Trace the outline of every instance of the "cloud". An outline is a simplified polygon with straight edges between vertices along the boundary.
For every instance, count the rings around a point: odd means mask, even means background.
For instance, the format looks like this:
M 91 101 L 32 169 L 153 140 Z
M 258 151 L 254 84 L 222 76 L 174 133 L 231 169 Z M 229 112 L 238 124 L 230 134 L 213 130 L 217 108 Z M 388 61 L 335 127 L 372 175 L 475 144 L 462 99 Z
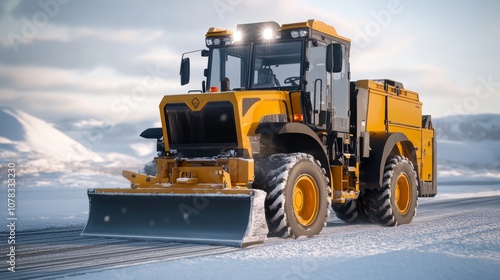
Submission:
M 13 41 L 8 34 L 2 38 L 3 45 L 8 45 L 13 43 L 26 45 L 34 42 L 35 41 L 55 41 L 66 42 L 78 40 L 84 38 L 89 38 L 103 41 L 116 42 L 130 44 L 138 43 L 145 44 L 155 42 L 155 41 L 164 37 L 164 31 L 158 29 L 155 30 L 127 28 L 121 29 L 109 29 L 97 28 L 79 27 L 75 28 L 67 26 L 48 24 L 37 32 L 36 36 L 25 36 L 18 41 Z M 10 26 L 14 22 L 19 25 L 24 24 L 20 21 L 11 20 Z
M 99 92 L 113 90 L 126 85 L 132 86 L 134 82 L 138 83 L 137 80 L 126 79 L 122 76 L 116 74 L 113 70 L 106 68 L 96 68 L 90 71 L 69 71 L 64 69 L 39 67 L 26 67 L 18 66 L 14 68 L 5 66 L 0 66 L 0 75 L 4 77 L 10 81 L 12 87 L 24 91 L 61 90 L 65 90 L 78 88 L 80 91 L 91 92 L 95 91 Z
M 92 119 L 85 120 L 81 120 L 74 123 L 73 124 L 74 127 L 78 128 L 82 128 L 103 127 L 108 124 L 100 120 L 97 120 L 92 118 Z
M 0 64 L 15 66 L 34 66 L 51 68 L 72 69 L 92 69 L 100 67 L 108 67 L 113 69 L 126 75 L 142 75 L 146 67 L 152 65 L 151 57 L 147 58 L 147 54 L 151 51 L 157 52 L 158 48 L 156 45 L 151 45 L 146 42 L 133 43 L 125 43 L 118 40 L 113 41 L 100 39 L 95 37 L 83 37 L 69 42 L 57 41 L 37 41 L 23 47 L 22 52 L 17 55 L 13 55 L 11 49 L 4 47 L 0 49 Z M 170 50 L 166 43 L 163 52 L 166 53 L 172 52 L 171 56 L 162 56 L 173 60 L 158 60 L 154 64 L 162 64 L 164 70 L 172 73 L 178 71 L 178 65 L 180 53 Z M 127 36 L 138 36 L 133 33 Z M 175 71 L 172 66 L 175 64 Z M 179 58 L 174 59 L 175 55 Z
M 135 143 L 130 145 L 131 148 L 135 151 L 136 155 L 142 157 L 146 156 L 151 155 L 156 151 L 154 143 L 146 143 L 140 142 L 142 143 Z
M 9 83 L 0 85 L 0 104 L 24 110 L 47 120 L 56 120 L 60 118 L 76 117 L 83 118 L 93 117 L 114 122 L 129 120 L 137 120 L 147 118 L 156 118 L 158 113 L 156 109 L 166 89 L 179 90 L 178 81 L 161 76 L 161 69 L 157 69 L 153 65 L 149 71 L 145 70 L 141 76 L 125 76 L 109 68 L 98 68 L 88 71 L 38 67 L 26 67 L 18 66 L 13 68 L 8 66 L 0 66 L 0 77 L 4 77 Z M 139 108 L 149 108 L 143 111 Z M 135 112 L 139 110 L 139 115 Z
M 9 106 L 19 106 L 30 112 L 53 119 L 68 116 L 82 116 L 117 120 L 157 116 L 157 107 L 162 95 L 185 92 L 189 89 L 199 89 L 205 60 L 192 61 L 192 83 L 186 87 L 179 87 L 179 60 L 183 52 L 204 48 L 204 36 L 209 27 L 220 27 L 234 30 L 239 23 L 274 21 L 281 23 L 300 22 L 314 18 L 334 26 L 339 34 L 353 40 L 353 46 L 360 51 L 351 53 L 351 70 L 353 79 L 370 78 L 390 78 L 402 81 L 407 88 L 418 91 L 427 98 L 435 98 L 431 105 L 436 108 L 451 100 L 461 103 L 478 85 L 478 77 L 492 76 L 494 81 L 500 80 L 496 52 L 500 47 L 498 32 L 497 1 L 487 1 L 483 4 L 456 5 L 452 8 L 442 2 L 399 0 L 403 7 L 402 13 L 392 15 L 389 24 L 377 20 L 381 11 L 388 9 L 389 0 L 350 2 L 335 0 L 330 1 L 266 0 L 214 0 L 174 1 L 150 0 L 144 1 L 94 0 L 80 1 L 58 0 L 24 1 L 11 0 L 0 3 L 0 102 Z M 384 28 L 369 34 L 368 43 L 359 45 L 359 40 L 374 21 Z M 16 54 L 8 36 L 11 32 L 21 37 Z M 492 112 L 495 98 L 491 97 L 491 102 L 484 103 Z M 30 24 L 36 27 L 36 32 L 26 35 Z M 146 87 L 147 97 L 139 98 Z M 120 109 L 118 113 L 112 110 L 113 104 Z
M 28 94 L 24 92 L 12 92 L 0 90 L 0 103 L 5 106 L 22 110 L 50 122 L 56 122 L 60 120 L 69 118 L 82 119 L 87 119 L 91 117 L 110 123 L 133 122 L 137 122 L 145 120 L 157 120 L 159 115 L 158 106 L 163 95 L 160 90 L 156 91 L 147 92 L 143 95 L 135 96 L 132 92 L 128 91 L 103 95 L 91 95 L 86 92 L 64 91 L 57 92 L 49 91 L 33 91 Z
M 117 29 L 133 27 L 141 29 L 157 28 L 159 26 L 163 26 L 167 29 L 177 29 L 186 31 L 190 29 L 193 23 L 209 22 L 212 19 L 209 12 L 213 10 L 212 1 L 194 1 L 190 2 L 194 9 L 184 1 L 168 1 L 159 0 L 127 1 L 113 0 L 103 1 L 97 0 L 75 1 L 64 0 L 59 2 L 63 3 L 68 2 L 67 4 L 55 4 L 50 7 L 39 3 L 60 3 L 50 0 L 40 1 L 22 1 L 13 9 L 12 14 L 17 18 L 25 17 L 31 20 L 35 14 L 41 11 L 46 12 L 51 17 L 49 21 L 62 25 L 77 27 L 95 27 Z M 185 24 L 188 20 L 191 24 Z

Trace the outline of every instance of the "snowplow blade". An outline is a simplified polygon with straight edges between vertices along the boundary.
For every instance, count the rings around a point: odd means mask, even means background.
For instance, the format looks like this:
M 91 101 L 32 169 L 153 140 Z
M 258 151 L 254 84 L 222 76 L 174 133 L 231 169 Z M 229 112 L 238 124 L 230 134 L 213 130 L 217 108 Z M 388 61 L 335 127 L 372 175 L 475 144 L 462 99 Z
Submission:
M 87 225 L 82 232 L 82 236 L 120 237 L 137 239 L 155 239 L 180 242 L 188 242 L 243 247 L 264 242 L 268 232 L 264 210 L 265 192 L 258 190 L 219 191 L 215 193 L 183 193 L 161 192 L 157 190 L 150 190 L 130 189 L 126 190 L 110 189 L 89 189 L 88 194 L 90 207 Z

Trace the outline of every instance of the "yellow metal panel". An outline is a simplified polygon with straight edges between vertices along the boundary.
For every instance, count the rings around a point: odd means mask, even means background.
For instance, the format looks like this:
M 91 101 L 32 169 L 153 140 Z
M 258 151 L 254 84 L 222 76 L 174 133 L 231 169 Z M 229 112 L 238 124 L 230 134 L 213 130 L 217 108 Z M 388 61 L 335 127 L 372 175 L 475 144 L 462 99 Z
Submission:
M 205 36 L 208 37 L 212 37 L 229 36 L 233 34 L 233 33 L 231 30 L 223 29 L 224 28 L 210 27 Z
M 357 86 L 368 90 L 368 107 L 366 129 L 371 132 L 386 130 L 386 124 L 396 126 L 407 126 L 418 129 L 421 127 L 422 103 L 418 101 L 418 94 L 408 90 L 401 89 L 397 90 L 395 87 L 391 86 L 384 87 L 384 84 L 369 80 L 357 81 Z M 387 121 L 386 118 L 386 105 L 387 107 Z
M 385 131 L 385 108 L 386 106 L 385 101 L 386 95 L 383 91 L 371 89 L 369 89 L 368 100 L 368 109 L 366 123 L 366 130 L 370 132 L 381 131 Z
M 174 168 L 176 164 L 176 163 L 175 159 L 168 159 L 164 157 L 155 157 L 154 160 L 156 162 L 157 168 L 157 177 L 160 177 L 160 182 L 163 183 L 170 183 L 171 172 L 172 168 Z
M 194 111 L 198 111 L 202 110 L 205 105 L 209 102 L 218 101 L 231 102 L 234 108 L 238 108 L 238 105 L 235 96 L 234 92 L 227 92 L 223 93 L 211 93 L 191 94 L 169 95 L 164 96 L 159 106 L 162 124 L 163 135 L 166 136 L 168 135 L 166 126 L 165 121 L 165 114 L 164 109 L 167 104 L 180 103 L 186 104 L 190 110 Z M 241 127 L 239 122 L 240 118 L 236 117 L 235 120 L 238 142 L 238 146 L 242 147 L 241 136 Z M 167 151 L 171 150 L 168 141 L 168 137 L 164 137 L 165 149 Z
M 433 163 L 433 156 L 433 145 L 434 131 L 429 129 L 422 129 L 422 160 L 421 179 L 425 181 L 432 181 L 434 176 L 433 171 Z
M 238 110 L 237 125 L 240 125 L 242 140 L 240 147 L 246 149 L 251 153 L 251 144 L 248 136 L 255 136 L 255 130 L 265 115 L 283 115 L 288 116 L 288 110 L 287 106 L 288 100 L 288 92 L 282 91 L 270 91 L 246 91 L 238 92 L 234 95 L 238 101 Z M 245 115 L 243 115 L 242 100 L 245 98 L 260 98 L 260 101 L 251 106 L 248 110 Z
M 185 103 L 192 111 L 200 111 L 208 102 L 219 101 L 228 101 L 232 103 L 236 115 L 235 119 L 238 142 L 238 147 L 246 149 L 251 153 L 251 144 L 247 136 L 255 136 L 255 130 L 262 118 L 267 115 L 276 115 L 280 114 L 288 116 L 288 111 L 287 104 L 289 101 L 288 92 L 284 91 L 266 90 L 261 91 L 245 91 L 217 93 L 186 94 L 180 95 L 168 95 L 163 98 L 160 104 L 160 112 L 163 132 L 164 136 L 167 135 L 165 120 L 165 113 L 163 109 L 167 104 L 176 103 Z M 258 98 L 261 100 L 249 107 L 243 116 L 243 109 L 242 100 L 245 98 Z M 168 141 L 168 137 L 164 137 L 165 145 L 165 149 L 169 152 L 170 148 Z
M 134 187 L 148 188 L 163 184 L 186 184 L 190 185 L 205 184 L 209 184 L 220 185 L 229 188 L 235 186 L 248 187 L 248 183 L 254 180 L 254 164 L 253 159 L 229 158 L 214 160 L 209 160 L 199 159 L 175 161 L 177 160 L 158 157 L 155 158 L 158 169 L 156 176 L 152 176 L 124 170 L 122 173 L 124 177 L 130 181 Z
M 357 87 L 368 90 L 368 102 L 366 126 L 366 130 L 370 132 L 382 131 L 403 133 L 412 143 L 416 150 L 416 158 L 420 177 L 427 181 L 427 178 L 432 178 L 432 147 L 429 147 L 427 138 L 430 138 L 432 143 L 432 131 L 423 133 L 422 124 L 422 104 L 419 100 L 418 93 L 409 90 L 397 88 L 377 81 L 367 80 L 357 81 Z M 387 121 L 386 118 L 386 105 L 387 107 Z M 402 148 L 400 152 L 403 154 Z
M 337 166 L 331 166 L 330 169 L 331 169 L 332 183 L 333 192 L 343 191 L 342 190 L 342 183 L 343 175 L 342 177 L 343 166 L 339 165 Z
M 228 161 L 228 165 L 230 168 L 231 182 L 232 180 L 233 185 L 238 185 L 247 186 L 249 181 L 253 181 L 254 175 L 254 160 L 235 158 L 229 158 Z
M 331 178 L 332 186 L 332 203 L 345 203 L 345 199 L 356 199 L 359 194 L 359 182 L 357 178 L 359 178 L 359 166 L 357 163 L 354 173 L 354 178 L 352 172 L 348 172 L 345 166 L 340 165 L 338 166 L 332 166 L 330 167 L 332 179 Z
M 134 188 L 138 187 L 145 188 L 150 186 L 151 184 L 160 183 L 160 182 L 159 178 L 153 176 L 149 176 L 144 174 L 141 174 L 134 172 L 123 170 L 122 172 L 122 176 L 131 182 L 132 187 Z
M 281 26 L 281 30 L 286 30 L 302 28 L 309 28 L 326 34 L 346 41 L 350 42 L 350 39 L 340 36 L 336 31 L 334 27 L 323 22 L 316 20 L 312 19 L 305 22 L 300 22 L 296 23 L 284 24 Z
M 223 171 L 220 167 L 216 166 L 212 167 L 210 166 L 196 167 L 190 166 L 192 167 L 177 167 L 178 174 L 179 174 L 177 178 L 198 178 L 199 183 L 221 183 L 224 179 L 223 175 Z
M 389 124 L 404 125 L 420 128 L 422 123 L 422 103 L 400 96 L 389 94 L 388 103 L 388 118 Z
M 302 103 L 301 96 L 301 92 L 292 92 L 291 95 L 290 99 L 291 101 L 291 113 L 289 117 L 291 121 L 292 119 L 293 121 L 293 114 L 303 114 L 302 109 Z
M 400 132 L 404 134 L 412 143 L 416 149 L 416 154 L 418 162 L 420 162 L 422 152 L 421 145 L 422 134 L 421 129 L 404 126 L 398 125 L 391 125 L 393 124 L 389 125 L 389 132 Z
M 368 92 L 368 100 L 366 120 L 366 131 L 372 132 L 381 131 L 385 131 L 385 105 L 386 107 L 385 99 L 386 95 L 387 95 L 383 89 L 383 85 L 380 89 L 377 83 L 370 80 L 360 80 L 355 83 L 358 88 L 366 89 Z
M 128 189 L 120 188 L 103 188 L 95 189 L 95 193 L 116 193 L 139 194 L 234 194 L 252 194 L 254 190 L 246 189 L 214 189 L 209 186 L 200 185 L 198 188 L 186 188 L 181 186 L 177 187 L 169 186 L 168 187 L 160 186 L 153 188 Z

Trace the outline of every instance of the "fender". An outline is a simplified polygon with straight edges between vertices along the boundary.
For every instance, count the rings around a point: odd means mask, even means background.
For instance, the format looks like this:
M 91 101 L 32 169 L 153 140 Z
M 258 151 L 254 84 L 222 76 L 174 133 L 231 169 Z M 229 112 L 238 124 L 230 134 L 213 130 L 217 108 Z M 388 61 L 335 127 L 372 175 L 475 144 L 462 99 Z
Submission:
M 403 149 L 403 155 L 409 159 L 412 163 L 417 176 L 418 187 L 420 190 L 420 182 L 415 148 L 411 141 L 402 133 L 392 133 L 378 132 L 370 135 L 370 157 L 361 163 L 361 184 L 363 188 L 379 188 L 382 186 L 385 164 L 390 155 L 394 154 L 393 151 L 397 144 L 400 143 Z
M 268 122 L 259 124 L 255 132 L 255 133 L 260 135 L 261 153 L 265 154 L 280 153 L 288 153 L 301 152 L 311 154 L 315 159 L 319 161 L 326 172 L 326 176 L 330 179 L 330 170 L 327 152 L 322 142 L 314 131 L 307 126 L 301 123 Z

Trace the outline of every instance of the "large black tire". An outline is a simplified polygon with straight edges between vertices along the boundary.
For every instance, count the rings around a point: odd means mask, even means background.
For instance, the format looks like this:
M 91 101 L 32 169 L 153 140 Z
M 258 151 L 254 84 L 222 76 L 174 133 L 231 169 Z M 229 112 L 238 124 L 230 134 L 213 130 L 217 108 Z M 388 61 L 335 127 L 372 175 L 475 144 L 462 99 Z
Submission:
M 417 201 L 418 192 L 417 185 L 417 177 L 412 163 L 408 158 L 397 155 L 388 159 L 385 167 L 382 187 L 378 189 L 365 190 L 364 197 L 365 211 L 370 220 L 385 226 L 395 226 L 410 223 L 416 214 L 418 204 Z
M 330 213 L 331 197 L 331 192 L 325 170 L 320 165 L 311 155 L 303 153 L 294 153 L 290 154 L 278 154 L 267 156 L 255 156 L 255 175 L 254 188 L 261 189 L 267 192 L 265 205 L 266 213 L 266 218 L 271 236 L 296 238 L 302 236 L 310 237 L 319 234 L 326 225 Z
M 366 222 L 368 219 L 365 213 L 364 205 L 363 204 L 362 196 L 361 193 L 358 199 L 347 200 L 344 204 L 332 204 L 332 208 L 335 214 L 338 218 L 346 223 L 351 224 Z

